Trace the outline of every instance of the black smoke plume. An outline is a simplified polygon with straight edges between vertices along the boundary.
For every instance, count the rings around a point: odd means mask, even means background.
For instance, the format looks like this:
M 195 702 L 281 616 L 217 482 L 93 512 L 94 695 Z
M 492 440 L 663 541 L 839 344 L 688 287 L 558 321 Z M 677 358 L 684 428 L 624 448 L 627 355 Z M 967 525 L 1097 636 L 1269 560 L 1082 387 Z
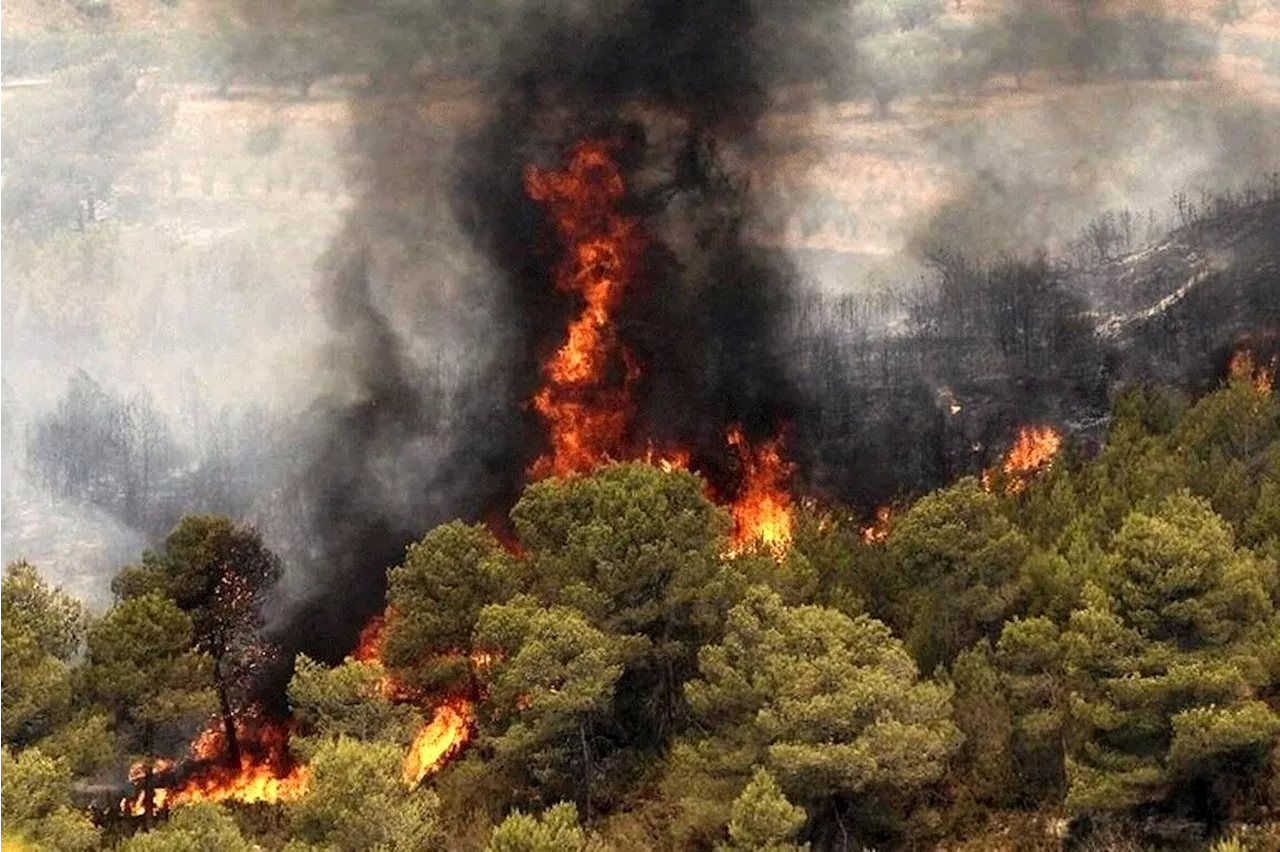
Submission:
M 900 294 L 890 309 L 864 322 L 859 304 L 806 306 L 791 252 L 764 249 L 744 236 L 777 209 L 763 209 L 769 164 L 795 144 L 822 109 L 813 98 L 873 97 L 890 116 L 893 103 L 857 70 L 858 16 L 836 2 L 762 4 L 741 0 L 616 0 L 612 2 L 510 5 L 486 17 L 485 7 L 445 3 L 435 14 L 471 18 L 475 39 L 467 86 L 435 79 L 430 100 L 407 83 L 379 79 L 354 99 L 347 172 L 357 200 L 329 254 L 325 282 L 333 332 L 330 393 L 314 413 L 311 434 L 297 444 L 303 467 L 292 486 L 305 532 L 275 607 L 283 676 L 296 651 L 332 661 L 353 647 L 360 627 L 383 606 L 386 572 L 412 540 L 443 520 L 501 520 L 547 438 L 527 403 L 542 380 L 538 366 L 557 345 L 578 305 L 552 285 L 558 242 L 544 209 L 524 193 L 525 167 L 559 168 L 570 145 L 584 139 L 612 139 L 627 182 L 626 211 L 642 220 L 648 251 L 616 317 L 619 338 L 642 366 L 633 441 L 685 447 L 715 488 L 732 492 L 736 470 L 723 431 L 739 423 L 753 440 L 783 432 L 799 471 L 797 488 L 863 508 L 919 493 L 989 463 L 1020 424 L 1041 421 L 1096 433 L 1115 382 L 1138 375 L 1128 351 L 1149 345 L 1138 303 L 1102 310 L 1093 298 L 1138 269 L 1102 263 L 1085 274 L 1026 249 L 1079 225 L 1029 220 L 1033 212 L 1090 206 L 1053 182 L 1024 180 L 1002 163 L 988 163 L 1002 120 L 976 117 L 917 140 L 970 179 L 904 243 L 918 249 L 936 286 Z M 1095 110 L 1074 124 L 1057 118 L 1052 100 L 1031 123 L 1042 158 L 1025 160 L 1036 176 L 1057 174 L 1057 161 L 1096 160 L 1122 170 L 1167 129 L 1220 126 L 1200 117 L 1152 112 L 1153 126 L 1129 143 L 1113 113 Z M 1190 276 L 1217 285 L 1200 263 L 1204 229 L 1186 224 L 1182 235 L 1143 262 L 1173 289 Z M 789 140 L 761 132 L 761 120 L 787 85 Z M 1263 139 L 1245 119 L 1222 125 L 1225 139 Z M 1244 328 L 1237 322 L 1213 332 L 1215 359 Z M 1274 193 L 1242 215 L 1274 224 Z M 438 29 L 429 18 L 392 22 L 406 32 Z M 1273 147 L 1259 141 L 1249 167 L 1265 166 Z M 1010 145 L 1019 147 L 1027 131 L 1009 118 Z M 825 313 L 836 318 L 804 325 L 803 317 Z M 1176 145 L 1157 154 L 1176 160 Z
M 558 168 L 569 145 L 585 138 L 614 140 L 630 191 L 623 204 L 644 222 L 649 248 L 639 278 L 628 290 L 618 321 L 619 338 L 643 366 L 634 438 L 691 448 L 696 464 L 713 476 L 733 477 L 723 430 L 740 423 L 752 439 L 770 437 L 792 419 L 797 397 L 775 345 L 792 272 L 784 260 L 745 245 L 741 227 L 753 214 L 741 163 L 767 99 L 754 58 L 760 54 L 756 8 L 745 0 L 642 0 L 605 10 L 529 9 L 497 54 L 503 57 L 483 86 L 490 101 L 473 127 L 457 140 L 423 122 L 412 99 L 380 94 L 357 102 L 350 169 L 360 198 L 332 252 L 330 285 L 336 385 L 346 397 L 318 412 L 319 427 L 300 486 L 310 527 L 309 568 L 284 590 L 305 600 L 282 626 L 283 661 L 298 651 L 329 660 L 351 648 L 364 621 L 381 609 L 386 569 L 398 561 L 406 544 L 445 519 L 499 517 L 514 499 L 546 438 L 526 403 L 540 383 L 539 362 L 562 341 L 566 320 L 579 308 L 550 281 L 558 246 L 544 210 L 525 195 L 522 174 L 527 164 Z M 457 373 L 410 353 L 445 340 Z M 775 12 L 769 38 L 786 37 Z M 458 264 L 458 233 L 471 252 Z

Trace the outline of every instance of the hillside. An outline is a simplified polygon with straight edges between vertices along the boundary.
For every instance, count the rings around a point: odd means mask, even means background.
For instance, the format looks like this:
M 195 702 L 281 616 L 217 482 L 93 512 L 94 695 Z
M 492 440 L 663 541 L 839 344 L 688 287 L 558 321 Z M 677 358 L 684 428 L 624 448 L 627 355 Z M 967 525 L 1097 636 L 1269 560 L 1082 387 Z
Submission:
M 1182 381 L 1199 388 L 1211 383 L 1232 350 L 1242 341 L 1251 341 L 1265 361 L 1277 351 L 1277 332 L 1280 328 L 1280 204 L 1274 183 L 1261 195 L 1208 199 L 1207 210 L 1187 211 L 1192 221 L 1145 250 L 1111 262 L 1083 276 L 1082 284 L 1097 305 L 1100 335 L 1115 342 L 1126 354 L 1130 372 L 1160 381 Z

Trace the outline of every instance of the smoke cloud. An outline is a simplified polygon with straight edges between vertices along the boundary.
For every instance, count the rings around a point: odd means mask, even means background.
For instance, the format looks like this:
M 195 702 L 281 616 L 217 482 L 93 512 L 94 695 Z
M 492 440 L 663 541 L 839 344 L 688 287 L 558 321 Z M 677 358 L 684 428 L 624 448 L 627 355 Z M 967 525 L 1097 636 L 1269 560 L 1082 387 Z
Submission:
M 301 622 L 339 624 L 349 640 L 379 605 L 384 573 L 411 539 L 446 518 L 494 516 L 511 503 L 544 439 L 527 403 L 540 381 L 539 362 L 561 339 L 574 303 L 556 292 L 550 277 L 558 247 L 544 210 L 526 196 L 521 173 L 528 164 L 557 168 L 568 145 L 585 137 L 614 140 L 629 183 L 628 211 L 641 217 L 651 242 L 640 278 L 624 300 L 618 334 L 645 370 L 637 391 L 637 430 L 644 439 L 692 448 L 706 470 L 726 464 L 722 429 L 739 422 L 756 438 L 771 434 L 790 418 L 794 392 L 773 346 L 791 275 L 785 259 L 750 248 L 742 238 L 742 224 L 752 216 L 745 172 L 732 168 L 755 143 L 753 130 L 768 102 L 756 63 L 757 11 L 743 0 L 693 4 L 666 1 L 514 10 L 484 84 L 485 108 L 476 125 L 449 139 L 427 127 L 415 103 L 376 97 L 357 104 L 351 156 L 359 198 L 333 251 L 350 258 L 329 281 L 338 382 L 354 400 L 328 407 L 304 487 L 313 503 L 324 575 L 300 583 L 321 590 Z

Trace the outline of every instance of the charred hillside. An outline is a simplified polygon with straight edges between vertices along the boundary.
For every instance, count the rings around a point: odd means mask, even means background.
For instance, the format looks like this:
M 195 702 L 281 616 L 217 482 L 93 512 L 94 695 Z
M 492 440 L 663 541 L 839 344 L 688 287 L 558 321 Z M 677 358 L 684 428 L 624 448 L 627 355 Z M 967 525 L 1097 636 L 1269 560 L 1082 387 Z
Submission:
M 1175 197 L 1181 224 L 1144 246 L 1119 250 L 1125 243 L 1115 225 L 1097 225 L 1081 236 L 1094 256 L 1092 262 L 1042 255 L 983 264 L 952 250 L 935 250 L 927 256 L 935 278 L 905 296 L 807 297 L 790 305 L 795 369 L 806 403 L 796 420 L 794 440 L 809 489 L 867 509 L 887 500 L 904 499 L 985 467 L 1008 446 L 1020 424 L 1052 423 L 1088 444 L 1100 437 L 1112 391 L 1128 382 L 1161 382 L 1199 393 L 1219 382 L 1231 353 L 1246 344 L 1265 362 L 1275 356 L 1280 318 L 1280 200 L 1274 187 L 1191 201 Z
M 1123 353 L 1126 375 L 1180 384 L 1198 390 L 1215 383 L 1232 351 L 1246 340 L 1264 361 L 1275 355 L 1280 321 L 1280 201 L 1273 186 L 1268 196 L 1247 193 L 1239 197 L 1225 195 L 1205 202 L 1199 207 L 1182 207 L 1187 222 L 1155 245 L 1080 274 L 1077 286 L 1095 298 L 1099 314 L 1098 333 Z

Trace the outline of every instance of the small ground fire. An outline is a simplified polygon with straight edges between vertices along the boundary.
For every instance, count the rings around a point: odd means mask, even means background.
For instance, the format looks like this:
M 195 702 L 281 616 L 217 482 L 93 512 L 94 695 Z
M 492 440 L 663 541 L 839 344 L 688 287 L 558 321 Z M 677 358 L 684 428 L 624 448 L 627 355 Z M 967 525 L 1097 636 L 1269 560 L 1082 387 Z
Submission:
M 254 706 L 237 715 L 235 723 L 240 752 L 240 765 L 231 765 L 222 718 L 212 719 L 191 744 L 187 762 L 190 767 L 175 786 L 155 784 L 155 779 L 170 777 L 175 768 L 173 760 L 161 759 L 150 764 L 152 784 L 148 784 L 146 762 L 134 764 L 129 773 L 131 782 L 143 788 L 136 795 L 121 802 L 122 812 L 139 816 L 193 802 L 211 802 L 276 803 L 290 801 L 305 795 L 310 785 L 310 768 L 295 763 L 287 751 L 292 724 L 268 718 Z M 149 802 L 147 786 L 152 786 Z
M 1232 379 L 1246 381 L 1252 384 L 1257 393 L 1262 396 L 1269 395 L 1274 385 L 1275 373 L 1274 366 L 1266 364 L 1256 364 L 1252 351 L 1244 349 L 1233 355 L 1229 365 L 1229 374 Z

